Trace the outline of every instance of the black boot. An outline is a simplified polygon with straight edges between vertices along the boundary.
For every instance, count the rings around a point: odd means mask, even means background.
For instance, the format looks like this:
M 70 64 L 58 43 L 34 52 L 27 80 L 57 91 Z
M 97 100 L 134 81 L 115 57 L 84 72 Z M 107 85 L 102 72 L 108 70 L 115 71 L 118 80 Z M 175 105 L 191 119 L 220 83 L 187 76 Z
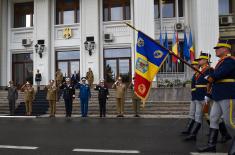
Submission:
M 208 142 L 206 146 L 198 148 L 198 152 L 216 152 L 216 146 L 218 134 L 218 129 L 216 129 L 210 128 L 210 133 Z
M 232 138 L 228 132 L 224 122 L 221 122 L 219 125 L 219 129 L 221 136 L 221 138 L 219 142 L 222 143 L 226 143 L 228 141 L 232 139 Z
M 189 136 L 188 136 L 183 140 L 188 141 L 195 141 L 196 139 L 197 134 L 201 127 L 201 123 L 195 122 L 194 129 L 193 127 L 192 131 Z
M 230 147 L 229 150 L 228 155 L 235 155 L 235 137 L 234 137 Z
M 182 135 L 189 135 L 193 126 L 195 121 L 193 119 L 189 119 L 189 120 L 186 127 L 184 131 L 181 132 Z

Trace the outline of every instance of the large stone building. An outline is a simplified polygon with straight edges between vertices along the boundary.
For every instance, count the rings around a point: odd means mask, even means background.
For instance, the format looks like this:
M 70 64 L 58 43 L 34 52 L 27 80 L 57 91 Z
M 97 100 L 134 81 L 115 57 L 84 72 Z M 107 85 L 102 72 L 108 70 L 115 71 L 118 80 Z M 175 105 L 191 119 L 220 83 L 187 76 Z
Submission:
M 42 85 L 47 84 L 48 80 L 53 79 L 56 70 L 60 68 L 65 76 L 71 76 L 75 71 L 80 73 L 84 77 L 89 67 L 94 71 L 95 83 L 101 78 L 105 78 L 108 83 L 112 83 L 118 75 L 123 76 L 124 81 L 129 82 L 134 72 L 135 52 L 135 48 L 137 33 L 123 23 L 128 22 L 158 41 L 160 32 L 164 35 L 167 31 L 169 44 L 175 31 L 178 29 L 180 44 L 183 42 L 184 32 L 192 31 L 194 47 L 197 55 L 202 51 L 210 52 L 212 55 L 213 66 L 217 60 L 212 48 L 217 42 L 220 33 L 223 38 L 233 40 L 234 44 L 235 35 L 234 18 L 235 2 L 231 0 L 189 0 L 0 0 L 0 86 L 6 86 L 8 80 L 13 79 L 18 86 L 27 80 L 33 81 L 37 68 L 42 74 Z M 191 70 L 182 64 L 177 64 L 174 68 L 167 63 L 156 79 L 167 77 L 174 78 L 176 77 L 186 81 L 191 75 Z

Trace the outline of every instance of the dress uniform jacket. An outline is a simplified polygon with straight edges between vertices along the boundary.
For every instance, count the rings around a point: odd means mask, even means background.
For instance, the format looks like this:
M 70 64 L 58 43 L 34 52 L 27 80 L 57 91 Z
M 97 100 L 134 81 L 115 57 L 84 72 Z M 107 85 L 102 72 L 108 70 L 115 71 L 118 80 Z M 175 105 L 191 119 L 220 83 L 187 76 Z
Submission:
M 95 88 L 95 90 L 98 90 L 98 98 L 101 99 L 105 99 L 106 101 L 108 94 L 109 96 L 109 93 L 108 88 L 104 86 L 105 87 L 103 87 L 99 85 L 98 84 Z
M 46 99 L 48 100 L 55 101 L 57 100 L 57 88 L 54 86 L 48 86 L 47 89 L 47 95 Z
M 119 85 L 121 84 L 115 85 L 116 89 L 116 98 L 124 98 L 125 92 L 126 87 L 125 84 L 121 83 L 123 84 Z
M 215 68 L 215 69 L 214 73 L 211 73 L 210 76 L 213 80 L 214 81 L 212 87 L 212 96 L 213 100 L 217 101 L 227 99 L 235 99 L 235 57 L 229 56 L 223 57 L 225 58 L 220 59 Z
M 74 86 L 70 84 L 70 85 L 65 84 L 63 85 L 59 88 L 63 89 L 63 99 L 66 100 L 72 100 L 73 99 L 73 95 L 75 95 L 75 90 Z
M 211 68 L 207 65 L 203 67 L 202 68 L 201 72 L 205 74 L 204 75 L 198 74 L 195 78 L 196 81 L 195 84 L 196 89 L 195 94 L 195 99 L 199 101 L 204 101 L 205 97 L 205 96 L 209 96 L 209 94 L 207 92 L 207 86 L 208 82 L 205 78 L 205 76 L 207 76 L 212 73 L 213 73 L 213 68 Z
M 61 84 L 63 80 L 63 74 L 62 73 L 57 71 L 55 74 L 55 78 L 57 82 L 57 85 Z
M 30 89 L 24 89 L 24 100 L 27 101 L 32 102 L 34 100 L 35 96 L 34 88 L 31 87 Z
M 18 92 L 16 87 L 14 86 L 10 86 L 12 87 L 7 87 L 8 93 L 8 100 L 14 100 L 18 99 Z

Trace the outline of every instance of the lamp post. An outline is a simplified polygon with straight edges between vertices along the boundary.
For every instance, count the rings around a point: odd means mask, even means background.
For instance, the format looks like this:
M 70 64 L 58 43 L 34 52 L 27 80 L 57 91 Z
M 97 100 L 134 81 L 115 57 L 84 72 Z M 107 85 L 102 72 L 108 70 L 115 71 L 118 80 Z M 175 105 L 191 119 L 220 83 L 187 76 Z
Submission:
M 42 53 L 44 52 L 45 46 L 44 44 L 40 44 L 39 40 L 38 42 L 35 46 L 35 50 L 37 54 L 38 53 L 40 57 L 41 59 L 42 57 Z
M 92 55 L 92 52 L 95 48 L 95 42 L 93 41 L 85 41 L 84 44 L 85 50 L 87 50 L 88 51 L 90 56 Z

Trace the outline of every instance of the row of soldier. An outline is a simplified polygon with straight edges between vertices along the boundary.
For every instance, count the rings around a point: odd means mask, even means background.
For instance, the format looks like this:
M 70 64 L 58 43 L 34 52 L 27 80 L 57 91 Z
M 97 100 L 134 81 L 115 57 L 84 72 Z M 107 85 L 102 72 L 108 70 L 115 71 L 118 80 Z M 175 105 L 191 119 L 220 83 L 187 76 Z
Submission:
M 91 90 L 90 92 L 91 87 L 86 82 L 86 77 L 82 77 L 81 82 L 75 83 L 77 84 L 72 83 L 71 78 L 66 78 L 64 83 L 61 79 L 56 78 L 56 81 L 50 80 L 48 85 L 44 88 L 47 90 L 47 94 L 46 98 L 48 101 L 50 109 L 50 117 L 55 117 L 56 111 L 56 104 L 62 94 L 64 101 L 65 105 L 66 117 L 71 117 L 72 113 L 74 99 L 76 98 L 75 93 L 75 89 L 80 89 L 78 97 L 80 101 L 81 117 L 87 117 L 88 113 L 88 103 L 91 97 Z M 124 105 L 125 101 L 126 85 L 122 82 L 122 78 L 118 77 L 117 81 L 113 84 L 112 88 L 117 89 L 115 94 L 117 105 L 117 117 L 124 117 Z M 105 80 L 100 80 L 100 83 L 95 86 L 94 90 L 98 90 L 98 99 L 99 103 L 100 117 L 106 117 L 106 103 L 109 97 L 109 89 L 105 84 Z M 35 98 L 35 90 L 29 82 L 27 82 L 21 87 L 21 91 L 24 92 L 24 99 L 26 115 L 28 116 L 32 115 L 32 105 Z M 15 107 L 15 101 L 17 100 L 18 96 L 17 88 L 13 85 L 13 81 L 9 81 L 8 92 L 8 96 L 10 112 L 11 115 L 14 115 Z M 134 113 L 134 117 L 139 117 L 140 105 L 140 100 L 135 94 L 133 90 L 134 78 L 128 87 L 128 88 L 132 89 L 132 97 Z
M 234 128 L 235 126 L 232 121 L 235 113 L 234 109 L 235 93 L 235 57 L 231 55 L 231 45 L 226 41 L 220 40 L 218 44 L 214 47 L 216 54 L 216 56 L 220 58 L 215 68 L 210 67 L 210 53 L 201 53 L 198 59 L 192 62 L 193 68 L 199 69 L 201 73 L 196 70 L 192 78 L 192 100 L 190 105 L 189 118 L 186 128 L 180 133 L 185 136 L 184 141 L 196 141 L 198 133 L 201 127 L 203 119 L 203 115 L 208 112 L 210 116 L 206 119 L 210 127 L 209 132 L 207 145 L 198 148 L 198 152 L 216 152 L 216 147 L 218 134 L 220 131 L 221 137 L 220 143 L 225 143 L 233 138 L 229 134 L 234 133 Z M 235 140 L 234 138 L 228 155 L 235 155 Z

